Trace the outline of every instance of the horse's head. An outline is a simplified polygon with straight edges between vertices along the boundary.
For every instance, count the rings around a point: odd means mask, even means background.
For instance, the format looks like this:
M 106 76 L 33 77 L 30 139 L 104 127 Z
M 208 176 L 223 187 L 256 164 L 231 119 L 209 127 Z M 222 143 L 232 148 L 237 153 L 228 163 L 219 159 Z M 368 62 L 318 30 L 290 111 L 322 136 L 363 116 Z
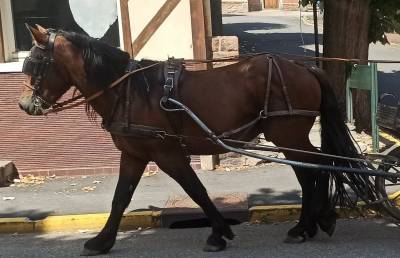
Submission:
M 74 51 L 72 44 L 63 37 L 58 35 L 56 31 L 49 29 L 49 31 L 37 25 L 37 29 L 27 26 L 31 34 L 34 45 L 30 51 L 30 55 L 25 59 L 23 67 L 23 73 L 27 75 L 27 79 L 24 84 L 24 89 L 20 97 L 19 104 L 20 108 L 30 115 L 42 115 L 44 110 L 52 106 L 62 95 L 68 91 L 72 84 L 71 77 L 71 67 L 80 65 L 76 58 L 74 61 L 78 51 Z
M 123 75 L 129 61 L 129 54 L 90 37 L 72 32 L 58 31 L 47 29 L 37 26 L 37 29 L 27 26 L 31 34 L 34 44 L 29 55 L 25 60 L 23 68 L 23 72 L 28 76 L 24 89 L 19 102 L 19 106 L 30 115 L 39 115 L 43 114 L 45 110 L 56 104 L 59 99 L 74 85 L 85 97 L 92 95 L 105 87 L 113 81 Z M 103 111 L 108 109 L 99 104 L 96 111 Z

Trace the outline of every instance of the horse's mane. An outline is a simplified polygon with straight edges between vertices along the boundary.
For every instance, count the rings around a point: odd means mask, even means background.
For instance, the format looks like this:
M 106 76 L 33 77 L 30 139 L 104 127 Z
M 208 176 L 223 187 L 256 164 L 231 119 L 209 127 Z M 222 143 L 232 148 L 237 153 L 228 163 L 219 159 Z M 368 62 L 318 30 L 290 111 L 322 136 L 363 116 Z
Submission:
M 75 46 L 82 51 L 85 71 L 88 77 L 88 80 L 100 89 L 103 89 L 123 75 L 127 67 L 130 57 L 128 53 L 107 44 L 99 40 L 85 35 L 72 32 L 61 31 L 60 34 L 68 40 Z M 138 94 L 147 98 L 147 91 L 148 83 L 143 75 L 141 76 L 135 76 L 135 89 L 139 91 Z M 95 120 L 95 114 L 88 104 L 86 107 L 86 112 L 91 120 Z M 151 60 L 142 60 L 141 62 L 147 63 L 156 62 Z
M 72 43 L 78 48 L 82 50 L 82 54 L 84 61 L 85 71 L 90 81 L 95 82 L 96 87 L 104 88 L 123 74 L 129 61 L 129 54 L 115 47 L 113 47 L 101 41 L 82 34 L 71 32 L 62 31 L 60 34 Z

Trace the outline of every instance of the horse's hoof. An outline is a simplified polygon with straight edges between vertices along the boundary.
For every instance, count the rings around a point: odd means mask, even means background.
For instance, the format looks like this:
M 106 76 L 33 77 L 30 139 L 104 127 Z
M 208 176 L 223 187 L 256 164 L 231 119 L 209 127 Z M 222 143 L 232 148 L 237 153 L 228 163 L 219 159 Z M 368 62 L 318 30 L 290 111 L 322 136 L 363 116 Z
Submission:
M 319 219 L 318 224 L 322 231 L 326 232 L 329 236 L 332 236 L 335 230 L 336 225 L 336 221 L 337 215 L 335 212 L 331 212 Z
M 217 252 L 226 249 L 227 243 L 222 237 L 212 235 L 208 238 L 206 246 L 202 249 L 206 252 Z
M 288 235 L 284 241 L 284 243 L 293 244 L 299 244 L 305 242 L 306 240 L 305 236 L 299 236 L 301 235 L 296 236 L 292 236 Z
M 235 236 L 233 232 L 229 226 L 228 231 L 227 229 L 223 235 L 225 237 L 230 240 L 233 240 Z
M 203 247 L 203 251 L 208 252 L 218 252 L 223 250 L 226 249 L 226 245 L 225 247 L 223 246 L 217 246 L 206 244 L 204 248 Z
M 306 235 L 309 239 L 313 239 L 318 233 L 318 228 L 316 225 L 310 229 L 307 229 L 306 231 L 307 235 Z
M 95 250 L 91 250 L 85 247 L 84 248 L 81 253 L 80 255 L 83 256 L 94 256 L 104 254 L 105 252 Z
M 327 233 L 329 237 L 330 235 L 330 238 L 333 234 L 335 230 L 336 224 L 336 223 L 336 222 L 329 225 L 321 225 L 320 223 L 320 226 L 321 230 Z

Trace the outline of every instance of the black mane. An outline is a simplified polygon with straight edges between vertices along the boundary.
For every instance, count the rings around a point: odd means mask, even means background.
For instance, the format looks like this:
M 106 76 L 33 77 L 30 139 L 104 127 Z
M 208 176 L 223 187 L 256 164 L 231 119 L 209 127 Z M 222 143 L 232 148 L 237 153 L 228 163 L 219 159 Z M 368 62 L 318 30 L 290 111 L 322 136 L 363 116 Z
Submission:
M 84 58 L 85 71 L 89 78 L 89 80 L 95 82 L 96 86 L 103 88 L 105 87 L 124 74 L 126 68 L 130 58 L 129 54 L 115 47 L 113 47 L 103 42 L 85 35 L 72 32 L 61 31 L 60 34 L 72 43 L 78 48 L 82 50 L 83 60 Z

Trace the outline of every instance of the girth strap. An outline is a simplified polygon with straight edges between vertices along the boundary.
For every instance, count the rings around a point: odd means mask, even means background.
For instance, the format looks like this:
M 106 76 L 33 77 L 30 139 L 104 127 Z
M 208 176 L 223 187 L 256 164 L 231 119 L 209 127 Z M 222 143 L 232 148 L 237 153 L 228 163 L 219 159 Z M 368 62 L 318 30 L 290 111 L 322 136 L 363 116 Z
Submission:
M 109 132 L 115 135 L 127 137 L 140 138 L 147 138 L 164 139 L 168 133 L 164 130 L 159 128 L 148 126 L 133 124 L 132 123 L 127 125 L 123 123 L 114 122 L 109 124 L 104 123 L 103 122 L 102 127 Z
M 290 112 L 286 110 L 279 111 L 275 111 L 269 112 L 262 117 L 263 118 L 273 117 L 278 116 L 297 115 L 302 116 L 308 116 L 315 117 L 320 115 L 320 112 L 316 111 L 303 110 L 299 109 L 292 109 L 292 111 Z

